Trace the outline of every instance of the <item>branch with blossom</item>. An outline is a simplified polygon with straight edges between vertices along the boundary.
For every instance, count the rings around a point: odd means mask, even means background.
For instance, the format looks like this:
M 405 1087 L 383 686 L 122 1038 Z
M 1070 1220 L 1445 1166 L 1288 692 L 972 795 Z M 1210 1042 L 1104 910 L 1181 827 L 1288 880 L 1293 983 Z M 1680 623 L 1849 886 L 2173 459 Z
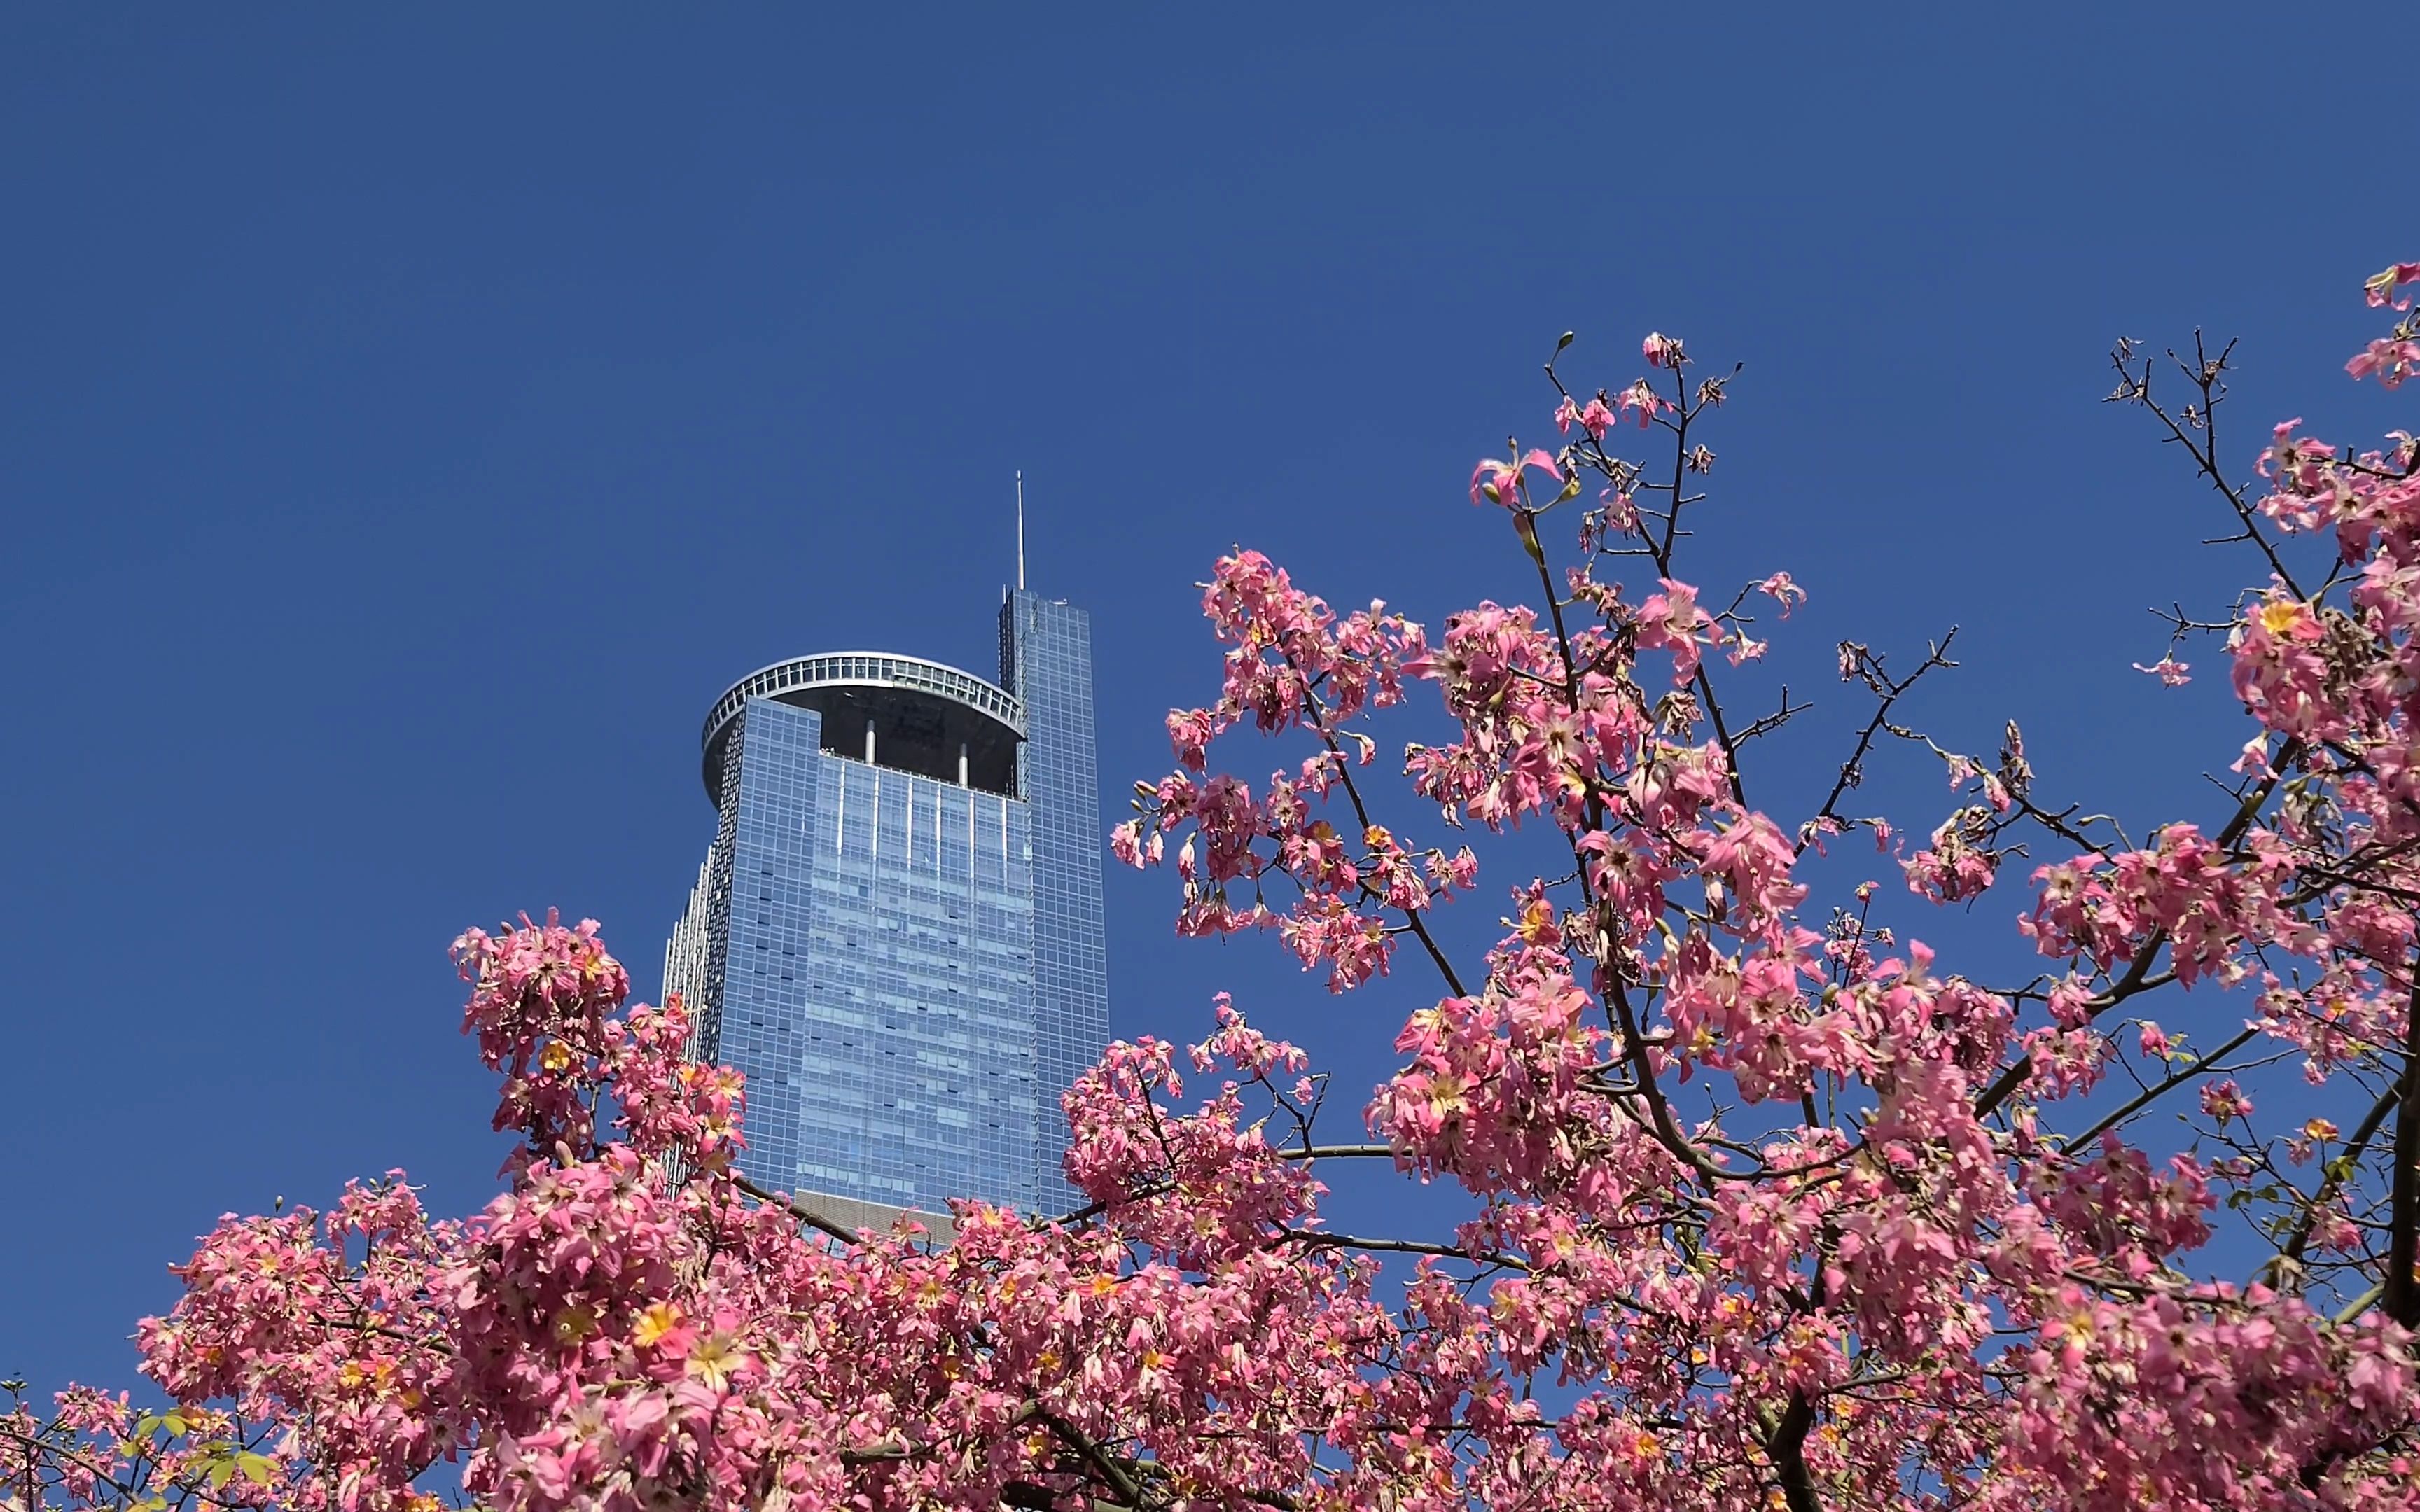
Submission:
M 1947 634 L 1915 666 L 1847 641 L 1838 671 L 1865 709 L 1849 750 L 1805 755 L 1786 688 L 1777 714 L 1736 718 L 1723 694 L 1764 656 L 1750 606 L 1806 601 L 1788 571 L 1701 594 L 1681 556 L 1710 511 L 1714 425 L 1741 371 L 1700 378 L 1685 343 L 1650 334 L 1637 379 L 1575 394 L 1550 361 L 1556 441 L 1481 462 L 1468 492 L 1510 524 L 1535 604 L 1475 603 L 1429 630 L 1381 603 L 1341 614 L 1257 551 L 1220 559 L 1202 600 L 1222 655 L 1217 696 L 1168 717 L 1174 769 L 1140 784 L 1115 855 L 1177 872 L 1181 933 L 1268 931 L 1337 994 L 1393 973 L 1401 948 L 1440 988 L 1406 1018 L 1354 1142 L 1326 1142 L 1329 1083 L 1222 997 L 1200 1043 L 1120 1042 L 1066 1091 L 1067 1170 L 1087 1206 L 1053 1219 L 960 1203 L 946 1245 L 914 1227 L 853 1233 L 738 1174 L 747 1088 L 729 1069 L 686 1063 L 687 1009 L 637 1005 L 593 924 L 532 923 L 460 937 L 469 1031 L 502 1084 L 494 1124 L 518 1141 L 498 1197 L 467 1221 L 432 1221 L 400 1175 L 348 1188 L 331 1210 L 225 1218 L 178 1272 L 183 1296 L 137 1335 L 162 1412 L 83 1388 L 0 1413 L 0 1478 L 22 1512 L 201 1507 L 426 1512 L 458 1497 L 506 1512 L 961 1508 L 1772 1508 L 2384 1509 L 2412 1504 L 2420 1288 L 2420 444 L 2348 448 L 2282 425 L 2243 483 L 2215 436 L 2229 351 L 2180 357 L 2187 401 L 2122 345 L 2119 390 L 2216 490 L 2261 579 L 2220 619 L 2173 612 L 2171 651 L 2144 671 L 2182 685 L 2181 637 L 2216 635 L 2251 728 L 2215 811 L 2139 830 L 2044 792 L 2015 723 L 1980 757 L 1916 728 L 1906 712 L 1952 663 Z M 1324 1221 L 1325 1174 L 1356 1160 L 1465 1192 L 1467 1215 L 1434 1233 L 1340 1232 Z M 2009 896 L 2033 980 L 1985 987 L 1908 934 L 1904 915 Z M 1559 874 L 1512 880 L 1501 932 L 1479 959 L 1456 960 L 1437 911 L 1479 887 L 1480 848 L 1516 826 L 1552 838 Z M 1903 751 L 1946 766 L 1956 807 L 1910 825 L 1842 810 L 1876 762 Z M 2350 371 L 2393 388 L 2420 364 L 2410 309 L 2420 265 L 2397 264 L 2366 286 L 2399 320 Z M 1749 763 L 1802 763 L 1821 804 L 1780 815 L 1752 805 Z M 1867 829 L 1906 886 L 1837 885 L 1827 841 Z M 1381 745 L 1380 725 L 1433 695 L 1450 725 L 1443 744 Z M 1298 743 L 1259 784 L 1213 764 L 1248 736 Z M 2297 1072 L 2341 1113 L 2280 1119 L 2268 1088 Z

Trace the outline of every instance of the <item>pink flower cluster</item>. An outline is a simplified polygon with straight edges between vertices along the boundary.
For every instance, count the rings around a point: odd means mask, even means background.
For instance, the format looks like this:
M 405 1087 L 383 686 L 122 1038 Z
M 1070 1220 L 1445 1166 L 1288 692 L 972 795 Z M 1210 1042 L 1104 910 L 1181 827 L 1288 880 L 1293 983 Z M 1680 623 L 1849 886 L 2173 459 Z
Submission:
M 1895 825 L 1838 809 L 1888 743 L 1931 744 L 1905 722 L 1916 677 L 1846 641 L 1840 675 L 1875 701 L 1847 762 L 1776 791 L 1744 767 L 1791 714 L 1738 718 L 1721 694 L 1762 653 L 1745 605 L 1805 599 L 1785 572 L 1705 598 L 1675 570 L 1724 379 L 1686 380 L 1683 344 L 1658 332 L 1641 346 L 1652 378 L 1556 412 L 1570 445 L 1481 465 L 1472 496 L 1505 506 L 1554 601 L 1539 610 L 1482 602 L 1425 631 L 1380 604 L 1342 617 L 1254 551 L 1221 559 L 1202 602 L 1224 657 L 1216 698 L 1168 717 L 1176 769 L 1143 784 L 1110 844 L 1129 865 L 1175 867 L 1183 933 L 1267 929 L 1334 990 L 1435 970 L 1352 1144 L 1322 1141 L 1326 1082 L 1221 997 L 1202 1043 L 1120 1042 L 1061 1097 L 1083 1211 L 1053 1217 L 960 1203 L 946 1245 L 913 1226 L 843 1240 L 828 1220 L 739 1177 L 747 1090 L 731 1070 L 690 1063 L 684 1005 L 637 1006 L 593 924 L 529 923 L 456 942 L 479 1053 L 503 1082 L 494 1125 L 520 1141 L 500 1195 L 467 1223 L 431 1222 L 399 1175 L 348 1189 L 332 1211 L 225 1218 L 178 1273 L 183 1296 L 138 1337 L 163 1412 L 84 1388 L 0 1412 L 0 1483 L 49 1512 L 210 1506 L 435 1512 L 449 1477 L 493 1512 L 951 1512 L 1113 1506 L 1138 1512 L 1447 1512 L 1474 1505 L 1730 1512 L 1898 1507 L 1970 1512 L 2383 1512 L 2419 1503 L 2420 1197 L 2401 1180 L 2420 858 L 2420 445 L 2355 452 L 2279 428 L 2252 528 L 2273 574 L 2226 624 L 2233 684 L 2256 730 L 2215 823 L 2168 823 L 2137 845 L 2112 820 L 2044 799 L 2013 724 L 1995 764 L 1943 751 L 1962 804 L 1901 867 L 1913 893 L 1968 903 L 2022 845 L 2049 849 L 2017 928 L 2053 970 L 1996 988 L 1947 970 L 1888 921 L 1907 895 L 1857 882 L 1818 915 L 1823 841 L 1862 826 L 1889 853 Z M 1476 886 L 1473 849 L 1413 843 L 1383 809 L 1376 721 L 1433 689 L 1445 735 L 1403 747 L 1403 785 L 1450 829 L 1510 830 L 1537 866 L 1481 959 L 1459 963 L 1442 906 Z M 1339 1231 L 1322 1211 L 1338 1164 L 1368 1157 L 1463 1205 L 1429 1237 Z M 1587 513 L 1559 579 L 1538 525 L 1593 471 L 1621 504 Z M 1296 747 L 1264 783 L 1213 769 L 1212 748 L 1249 728 Z M 2260 1073 L 2282 1060 L 2343 1105 L 2285 1130 Z M 1625 411 L 1671 445 L 1656 474 L 1606 450 Z M 2399 326 L 2353 373 L 2398 382 L 2415 333 Z M 2420 265 L 2397 264 L 2367 285 L 2372 305 L 2408 309 Z M 1829 791 L 1810 810 L 1776 817 L 1748 793 Z M 1598 571 L 1636 555 L 1652 574 L 1635 597 Z M 2337 561 L 2305 580 L 2288 559 L 2303 535 Z

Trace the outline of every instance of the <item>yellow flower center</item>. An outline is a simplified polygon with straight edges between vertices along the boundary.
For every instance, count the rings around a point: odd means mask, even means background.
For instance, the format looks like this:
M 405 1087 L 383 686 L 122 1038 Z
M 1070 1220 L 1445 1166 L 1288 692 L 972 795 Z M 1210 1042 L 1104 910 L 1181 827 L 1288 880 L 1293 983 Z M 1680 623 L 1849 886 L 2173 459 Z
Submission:
M 679 1308 L 668 1301 L 655 1304 L 641 1313 L 633 1330 L 633 1340 L 641 1346 L 651 1346 L 670 1333 L 678 1325 L 681 1316 Z
M 2257 619 L 2262 627 L 2273 636 L 2283 636 L 2290 634 L 2302 625 L 2307 613 L 2304 607 L 2298 602 L 2280 600 L 2267 603 L 2257 611 Z

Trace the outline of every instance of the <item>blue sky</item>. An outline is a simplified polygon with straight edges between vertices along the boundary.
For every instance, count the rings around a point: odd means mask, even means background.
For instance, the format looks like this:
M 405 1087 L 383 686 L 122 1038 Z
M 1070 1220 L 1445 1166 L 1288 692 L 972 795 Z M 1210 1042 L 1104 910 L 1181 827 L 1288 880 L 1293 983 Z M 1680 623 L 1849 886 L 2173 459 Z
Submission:
M 998 592 L 1012 569 L 1011 471 L 1027 473 L 1032 580 L 1094 613 L 1106 801 L 1166 764 L 1160 715 L 1209 696 L 1216 664 L 1189 587 L 1234 543 L 1265 548 L 1340 605 L 1382 595 L 1421 619 L 1528 591 L 1501 521 L 1465 501 L 1474 456 L 1549 428 L 1540 360 L 1572 328 L 1567 374 L 1621 386 L 1651 327 L 1745 370 L 1721 424 L 1700 584 L 1791 569 L 1814 596 L 1776 647 L 1772 679 L 1828 701 L 1764 784 L 1784 817 L 1820 793 L 1850 708 L 1825 674 L 1837 639 L 1903 648 L 1958 622 L 1965 668 L 1917 716 L 1946 740 L 1981 749 L 2024 719 L 2046 784 L 2140 818 L 2196 815 L 2241 734 L 2218 677 L 2164 699 L 2127 665 L 2160 654 L 2147 604 L 2220 605 L 2251 564 L 2191 544 L 2219 527 L 2138 418 L 2101 406 L 2111 338 L 2241 334 L 2233 459 L 2293 413 L 2363 435 L 2409 419 L 2342 380 L 2365 273 L 2420 252 L 2420 213 L 2379 172 L 2397 131 L 2352 69 L 2389 8 L 2320 12 L 2282 37 L 2273 8 L 2211 6 L 2180 17 L 2151 8 L 1719 8 L 1571 11 L 920 8 L 912 17 L 799 10 L 35 11 L 1 15 L 0 668 L 17 718 L 0 751 L 0 957 L 9 962 L 0 1372 L 126 1381 L 132 1319 L 173 1300 L 164 1269 L 221 1211 L 329 1198 L 347 1175 L 404 1166 L 453 1212 L 482 1200 L 500 1152 L 442 947 L 463 926 L 550 905 L 598 918 L 644 986 L 712 828 L 694 742 L 714 694 L 761 663 L 819 648 L 886 646 L 989 670 Z M 1222 986 L 1261 1022 L 1318 1047 L 1350 1115 L 1425 979 L 1331 1000 L 1263 942 L 1178 945 L 1166 880 L 1111 878 L 1114 1028 L 1186 1037 Z M 2008 967 L 2015 897 L 1994 892 L 1970 919 L 1892 903 L 1901 924 Z M 1947 808 L 1935 772 L 1911 768 L 1893 811 L 1928 828 Z

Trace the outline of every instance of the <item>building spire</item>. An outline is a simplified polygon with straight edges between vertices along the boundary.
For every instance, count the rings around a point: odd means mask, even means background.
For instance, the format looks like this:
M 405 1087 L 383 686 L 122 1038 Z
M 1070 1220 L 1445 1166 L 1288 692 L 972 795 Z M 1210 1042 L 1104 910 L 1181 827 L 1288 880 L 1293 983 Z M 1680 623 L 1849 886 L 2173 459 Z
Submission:
M 1022 474 L 1019 469 L 1016 474 L 1016 586 L 1019 593 L 1026 589 L 1024 518 L 1022 490 Z

